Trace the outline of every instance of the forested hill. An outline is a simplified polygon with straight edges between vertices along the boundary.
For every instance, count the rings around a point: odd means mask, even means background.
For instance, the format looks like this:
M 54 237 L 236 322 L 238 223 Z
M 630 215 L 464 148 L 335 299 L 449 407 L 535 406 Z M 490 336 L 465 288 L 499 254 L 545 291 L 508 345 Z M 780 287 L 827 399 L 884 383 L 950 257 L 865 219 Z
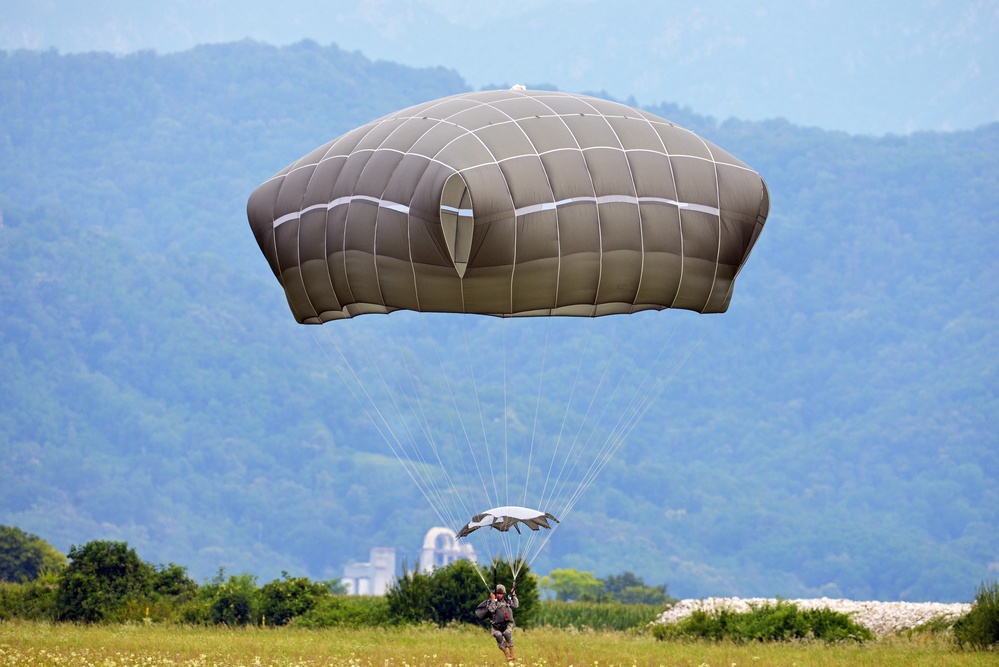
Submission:
M 0 521 L 39 535 L 61 549 L 93 539 L 126 539 L 146 561 L 183 563 L 200 579 L 222 567 L 270 579 L 282 572 L 332 578 L 374 546 L 393 546 L 414 564 L 424 532 L 437 520 L 329 371 L 320 370 L 309 329 L 295 324 L 245 221 L 245 200 L 255 186 L 293 160 L 348 129 L 407 105 L 467 90 L 459 72 L 443 69 L 417 70 L 306 42 L 282 49 L 244 41 L 168 55 L 0 52 Z M 979 582 L 999 572 L 999 452 L 997 387 L 999 290 L 999 124 L 967 132 L 865 138 L 771 122 L 716 121 L 667 102 L 652 110 L 713 140 L 763 173 L 772 194 L 771 218 L 738 284 L 729 313 L 716 319 L 660 405 L 650 413 L 534 565 L 535 572 L 569 566 L 606 575 L 630 570 L 680 597 L 720 595 L 843 596 L 857 599 L 968 600 Z

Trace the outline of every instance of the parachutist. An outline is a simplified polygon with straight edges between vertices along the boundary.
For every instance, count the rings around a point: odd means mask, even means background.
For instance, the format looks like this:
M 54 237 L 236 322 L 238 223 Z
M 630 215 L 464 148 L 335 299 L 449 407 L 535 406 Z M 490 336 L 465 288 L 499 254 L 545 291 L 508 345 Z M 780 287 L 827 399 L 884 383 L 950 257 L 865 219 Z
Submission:
M 490 617 L 491 633 L 497 642 L 498 647 L 504 654 L 508 662 L 515 661 L 514 646 L 512 634 L 515 625 L 512 609 L 519 608 L 519 603 L 516 593 L 516 588 L 512 588 L 508 599 L 506 595 L 506 587 L 502 584 L 498 584 L 490 594 L 488 599 L 479 604 L 476 610 L 476 615 L 480 618 Z

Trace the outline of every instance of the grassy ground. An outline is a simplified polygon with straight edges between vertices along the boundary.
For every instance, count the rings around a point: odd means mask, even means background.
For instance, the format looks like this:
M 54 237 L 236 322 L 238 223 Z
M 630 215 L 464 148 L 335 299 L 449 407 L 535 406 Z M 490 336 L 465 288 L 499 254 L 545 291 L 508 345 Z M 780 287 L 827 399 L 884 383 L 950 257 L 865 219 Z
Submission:
M 385 630 L 228 629 L 168 626 L 83 626 L 11 622 L 0 624 L 0 667 L 78 666 L 83 667 L 201 667 L 214 666 L 235 667 L 270 666 L 293 667 L 391 667 L 504 665 L 504 658 L 485 629 L 470 627 L 443 628 L 426 627 Z M 661 643 L 650 637 L 617 632 L 577 632 L 551 629 L 517 630 L 515 635 L 518 664 L 525 667 L 649 667 L 673 665 L 689 667 L 844 666 L 978 665 L 995 667 L 999 662 L 997 653 L 961 652 L 939 637 L 885 639 L 861 645 L 809 643 L 739 645 L 728 643 Z

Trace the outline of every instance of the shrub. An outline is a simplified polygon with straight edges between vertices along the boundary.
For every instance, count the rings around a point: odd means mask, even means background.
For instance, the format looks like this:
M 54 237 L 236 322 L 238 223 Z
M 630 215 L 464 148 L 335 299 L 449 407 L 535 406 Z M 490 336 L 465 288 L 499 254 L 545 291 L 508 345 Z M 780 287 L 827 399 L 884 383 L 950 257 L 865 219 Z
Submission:
M 329 585 L 319 582 L 313 582 L 307 578 L 293 578 L 283 571 L 283 580 L 275 580 L 263 586 L 259 592 L 259 611 L 269 624 L 284 625 L 312 609 L 320 599 L 331 596 Z
M 999 645 L 999 582 L 994 581 L 989 584 L 981 583 L 978 589 L 972 609 L 964 616 L 955 623 L 953 628 L 955 641 L 961 648 L 982 649 L 988 649 Z
M 420 623 L 432 619 L 433 613 L 431 603 L 431 575 L 414 570 L 408 572 L 403 564 L 404 573 L 386 593 L 386 601 L 392 618 L 398 623 Z
M 125 620 L 122 615 L 127 601 L 146 598 L 151 592 L 154 572 L 153 568 L 139 559 L 134 549 L 129 548 L 126 542 L 91 541 L 81 547 L 71 546 L 68 555 L 71 561 L 63 573 L 58 588 L 56 598 L 56 615 L 59 620 L 93 622 Z
M 431 620 L 442 627 L 452 621 L 472 623 L 479 621 L 474 615 L 475 608 L 485 598 L 482 582 L 473 564 L 466 560 L 458 560 L 443 568 L 434 571 L 430 583 L 430 596 Z
M 405 573 L 388 592 L 386 596 L 391 615 L 397 622 L 406 623 L 432 622 L 442 626 L 454 621 L 469 623 L 481 623 L 474 615 L 474 609 L 479 603 L 487 598 L 494 582 L 503 584 L 510 591 L 514 586 L 513 571 L 509 563 L 501 559 L 496 559 L 489 570 L 482 570 L 482 576 L 474 570 L 477 566 L 466 561 L 458 561 L 428 574 L 415 571 Z M 534 611 L 539 598 L 537 581 L 525 564 L 521 569 L 516 584 L 519 606 L 514 614 L 517 626 L 525 627 L 531 624 Z M 483 575 L 488 583 L 483 584 Z
M 48 573 L 33 581 L 22 583 L 14 583 L 0 582 L 0 620 L 20 619 L 38 621 L 54 621 L 56 617 L 56 599 L 58 579 L 57 575 Z
M 317 601 L 312 608 L 291 622 L 293 626 L 315 628 L 338 627 L 360 628 L 365 627 L 381 627 L 394 624 L 394 620 L 387 598 L 380 596 L 361 596 L 331 595 Z
M 831 642 L 844 640 L 863 641 L 873 639 L 873 634 L 866 628 L 856 623 L 847 615 L 827 608 L 803 610 L 791 603 L 779 601 L 774 605 L 766 604 L 743 613 L 737 613 L 727 609 L 722 609 L 711 612 L 696 610 L 686 618 L 674 624 L 660 624 L 653 627 L 653 635 L 660 640 L 687 638 L 718 640 L 726 639 L 739 642 L 751 641 L 770 642 L 813 638 Z
M 208 621 L 213 624 L 236 626 L 254 624 L 259 617 L 257 606 L 257 589 L 255 576 L 244 573 L 240 575 L 232 575 L 226 582 L 215 582 L 211 587 L 211 601 L 208 612 Z M 217 579 L 223 575 L 221 570 Z

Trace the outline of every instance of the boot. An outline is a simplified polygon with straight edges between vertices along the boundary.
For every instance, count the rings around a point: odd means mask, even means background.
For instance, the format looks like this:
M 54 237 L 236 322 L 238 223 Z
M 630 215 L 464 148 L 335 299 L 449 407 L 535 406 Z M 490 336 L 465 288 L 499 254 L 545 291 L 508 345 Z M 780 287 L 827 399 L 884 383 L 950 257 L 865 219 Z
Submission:
M 509 646 L 502 648 L 508 662 L 513 662 L 515 659 L 512 646 Z

